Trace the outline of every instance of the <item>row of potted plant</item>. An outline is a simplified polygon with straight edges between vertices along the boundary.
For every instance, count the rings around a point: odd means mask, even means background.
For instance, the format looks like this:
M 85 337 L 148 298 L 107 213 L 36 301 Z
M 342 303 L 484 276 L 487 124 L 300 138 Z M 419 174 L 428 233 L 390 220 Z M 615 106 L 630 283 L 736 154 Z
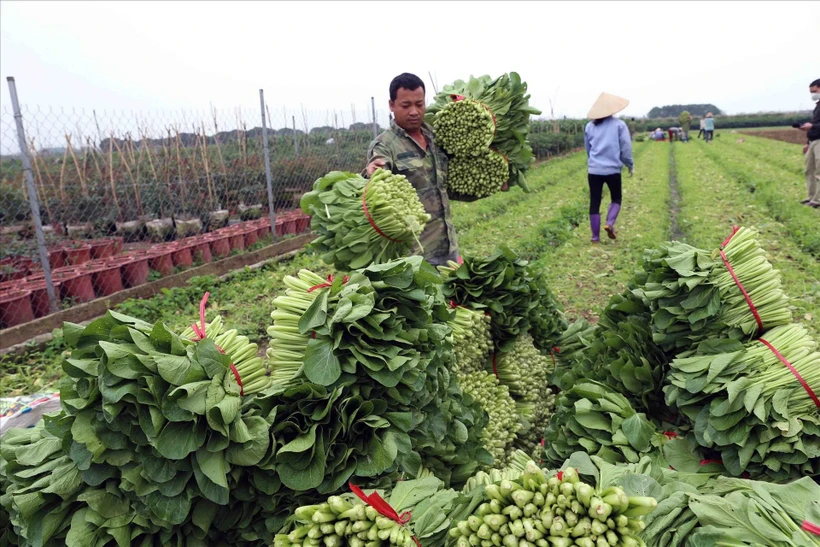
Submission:
M 207 263 L 230 254 L 234 250 L 242 250 L 271 235 L 269 217 L 224 227 L 209 233 L 201 234 L 170 242 L 155 244 L 147 249 L 134 249 L 121 254 L 115 237 L 110 253 L 78 263 L 73 262 L 57 265 L 53 262 L 53 280 L 57 296 L 64 302 L 84 303 L 97 298 L 109 296 L 124 289 L 147 283 L 151 270 L 156 271 L 160 277 L 171 275 L 177 270 L 190 267 L 195 263 Z M 50 311 L 44 276 L 40 268 L 21 278 L 0 282 L 0 327 L 7 328 L 47 315 Z M 308 230 L 310 218 L 298 211 L 281 214 L 276 220 L 276 236 L 300 233 Z

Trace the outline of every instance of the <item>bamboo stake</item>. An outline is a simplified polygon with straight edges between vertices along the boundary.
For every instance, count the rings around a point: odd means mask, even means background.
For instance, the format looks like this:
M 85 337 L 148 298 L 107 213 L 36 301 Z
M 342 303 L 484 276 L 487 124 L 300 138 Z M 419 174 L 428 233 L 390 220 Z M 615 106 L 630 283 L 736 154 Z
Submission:
M 204 121 L 202 124 L 203 157 L 204 166 L 206 173 L 206 180 L 208 188 L 211 211 L 213 210 L 214 204 L 214 200 L 215 188 L 212 187 L 212 182 L 208 158 L 207 137 L 205 131 Z
M 214 136 L 217 152 L 222 168 L 224 177 L 227 183 L 227 168 L 222 154 L 221 149 L 218 138 L 218 134 L 219 132 L 217 122 L 216 110 L 214 108 L 212 115 L 213 115 L 215 132 Z
M 182 169 L 183 161 L 182 163 L 181 141 L 179 131 L 175 129 L 176 137 L 175 141 L 178 163 L 180 194 L 183 203 L 185 198 L 184 185 L 184 181 L 182 173 Z
M 108 168 L 111 188 L 113 200 L 115 205 L 117 209 L 117 216 L 119 220 L 123 220 L 115 185 L 114 175 L 113 152 L 113 133 L 109 141 L 109 164 Z
M 68 148 L 66 148 L 64 154 L 63 161 L 61 167 L 59 184 L 61 200 L 64 202 L 66 201 L 66 197 L 65 192 L 64 185 L 65 169 L 68 157 Z
M 97 152 L 96 148 L 92 145 L 92 141 L 87 136 L 87 146 L 92 150 L 91 154 L 95 167 L 98 177 L 101 183 L 104 184 L 104 177 L 99 163 L 97 157 Z
M 159 180 L 157 174 L 153 161 L 153 155 L 149 146 L 146 144 L 147 138 L 145 134 L 141 132 L 142 144 L 141 149 L 144 148 L 147 154 L 149 163 L 154 180 L 157 181 Z
M 87 197 L 88 195 L 87 187 L 84 176 L 80 167 L 79 162 L 74 152 L 73 148 L 71 144 L 71 139 L 70 134 L 65 134 L 67 142 L 67 149 L 70 153 L 74 164 L 78 174 L 82 190 L 83 196 Z
M 143 211 L 141 203 L 140 195 L 138 186 L 130 167 L 128 164 L 127 159 L 118 144 L 114 140 L 114 145 L 117 149 L 118 153 L 123 160 L 122 162 L 125 167 L 133 186 L 135 193 L 135 198 L 137 203 L 138 215 L 141 216 L 143 215 Z M 113 140 L 113 134 L 112 136 L 112 142 Z
M 55 219 L 52 216 L 49 204 L 49 199 L 47 191 L 39 166 L 37 159 L 38 154 L 37 153 L 33 138 L 31 140 L 31 155 L 33 159 L 33 163 L 39 187 L 39 194 L 43 196 L 42 202 L 44 202 L 50 223 L 53 223 Z

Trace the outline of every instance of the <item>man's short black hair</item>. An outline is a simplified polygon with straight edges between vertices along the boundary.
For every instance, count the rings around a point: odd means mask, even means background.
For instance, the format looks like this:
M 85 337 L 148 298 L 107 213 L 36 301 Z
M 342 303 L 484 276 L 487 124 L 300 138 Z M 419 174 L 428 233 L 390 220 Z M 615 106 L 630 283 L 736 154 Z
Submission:
M 402 73 L 391 81 L 389 89 L 390 100 L 395 102 L 398 90 L 402 88 L 413 91 L 420 87 L 426 94 L 426 89 L 424 83 L 420 78 L 413 74 L 407 73 Z
M 820 79 L 816 79 L 818 80 L 814 80 L 810 85 L 810 87 L 820 87 Z

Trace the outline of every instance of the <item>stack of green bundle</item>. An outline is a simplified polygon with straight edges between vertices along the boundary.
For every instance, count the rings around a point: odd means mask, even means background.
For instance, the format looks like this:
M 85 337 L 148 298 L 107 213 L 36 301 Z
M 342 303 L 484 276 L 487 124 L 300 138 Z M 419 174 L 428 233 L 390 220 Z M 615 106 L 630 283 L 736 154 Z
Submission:
M 455 318 L 449 322 L 453 335 L 453 346 L 454 360 L 452 368 L 454 372 L 463 374 L 485 370 L 489 357 L 493 350 L 493 346 L 490 331 L 490 316 L 484 313 L 460 306 L 455 306 Z
M 527 86 L 514 71 L 495 79 L 488 76 L 472 77 L 466 82 L 459 80 L 443 88 L 427 111 L 426 120 L 434 127 L 437 142 L 452 156 L 448 181 L 448 190 L 454 197 L 475 198 L 485 197 L 499 191 L 505 182 L 528 191 L 525 174 L 534 159 L 532 149 L 527 140 L 530 124 L 530 117 L 542 113 L 529 105 Z
M 747 472 L 753 477 L 767 477 L 779 481 L 820 473 L 820 356 L 815 343 L 802 326 L 794 324 L 774 328 L 759 339 L 744 345 L 734 340 L 713 340 L 701 343 L 693 355 L 672 361 L 664 390 L 668 404 L 675 406 L 693 423 L 696 438 L 702 446 L 718 450 L 728 471 L 737 477 Z
M 378 169 L 369 180 L 353 173 L 334 171 L 314 182 L 313 190 L 305 194 L 301 200 L 302 211 L 312 216 L 311 226 L 320 236 L 311 243 L 322 255 L 323 260 L 341 270 L 348 270 L 386 262 L 409 254 L 430 218 L 413 187 L 403 175 L 395 175 L 386 170 Z
M 789 324 L 792 320 L 788 299 L 782 291 L 780 274 L 766 258 L 753 230 L 740 228 L 715 252 L 704 251 L 679 242 L 666 243 L 657 249 L 647 251 L 644 258 L 645 282 L 634 290 L 636 296 L 644 300 L 651 310 L 655 343 L 666 352 L 675 353 L 687 350 L 702 341 L 717 337 L 724 337 L 749 340 L 775 326 Z

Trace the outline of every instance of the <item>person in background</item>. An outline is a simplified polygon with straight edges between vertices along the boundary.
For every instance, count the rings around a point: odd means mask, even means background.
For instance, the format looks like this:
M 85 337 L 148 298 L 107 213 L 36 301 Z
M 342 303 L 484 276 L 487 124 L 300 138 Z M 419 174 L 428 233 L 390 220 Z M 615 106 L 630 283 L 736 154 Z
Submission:
M 805 148 L 805 171 L 808 197 L 800 202 L 815 208 L 820 208 L 820 78 L 811 83 L 809 89 L 812 101 L 816 102 L 811 121 L 802 124 L 798 128 L 807 133 L 807 144 Z
M 422 80 L 413 74 L 405 73 L 393 78 L 389 87 L 389 107 L 394 117 L 388 130 L 384 131 L 370 144 L 367 154 L 367 166 L 363 174 L 368 178 L 380 167 L 397 174 L 404 175 L 416 190 L 421 202 L 432 219 L 428 222 L 419 238 L 422 246 L 424 259 L 436 266 L 459 259 L 455 228 L 451 218 L 449 198 L 445 189 L 447 161 L 446 154 L 435 145 L 432 128 L 423 121 L 426 109 L 425 86 Z M 417 245 L 413 252 L 421 252 Z
M 704 135 L 705 127 L 705 119 L 703 116 L 700 120 L 699 125 L 699 131 L 697 137 L 699 139 Z
M 715 124 L 712 112 L 708 112 L 705 117 L 704 122 L 704 137 L 706 142 L 710 142 L 713 140 Z
M 588 113 L 588 118 L 592 120 L 586 125 L 584 135 L 585 150 L 588 156 L 588 180 L 590 195 L 589 217 L 593 243 L 600 242 L 600 228 L 601 220 L 600 209 L 604 184 L 609 188 L 611 201 L 608 211 L 604 228 L 610 239 L 616 239 L 615 224 L 620 210 L 622 197 L 622 179 L 621 174 L 624 166 L 628 167 L 630 178 L 634 172 L 634 164 L 632 154 L 632 145 L 627 124 L 613 116 L 623 110 L 629 104 L 629 100 L 602 92 Z
M 674 141 L 675 128 L 674 127 L 670 127 L 669 129 L 668 127 L 668 132 L 669 140 L 670 142 Z
M 635 118 L 631 118 L 631 120 L 628 125 L 630 137 L 630 139 L 634 141 L 634 137 L 636 133 L 636 123 Z
M 659 127 L 654 131 L 653 136 L 654 140 L 659 141 L 663 141 L 665 137 L 664 138 L 664 133 Z

